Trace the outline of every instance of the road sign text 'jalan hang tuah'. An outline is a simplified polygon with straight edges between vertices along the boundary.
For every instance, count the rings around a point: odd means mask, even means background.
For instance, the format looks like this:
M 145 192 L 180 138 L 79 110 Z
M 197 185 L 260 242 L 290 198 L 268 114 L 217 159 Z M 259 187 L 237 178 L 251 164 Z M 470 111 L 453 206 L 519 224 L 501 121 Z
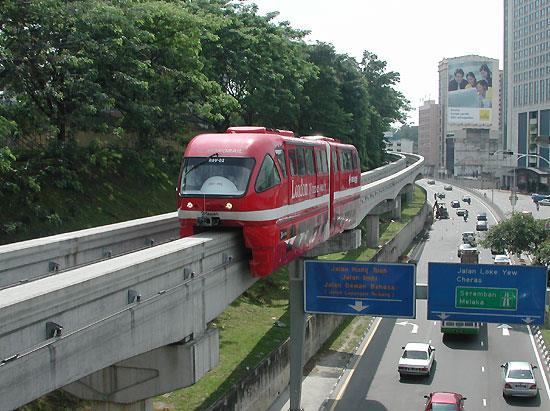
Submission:
M 388 317 L 415 318 L 415 283 L 416 279 L 415 266 L 410 264 L 372 263 L 317 260 L 313 261 L 305 261 L 304 272 L 305 311 L 311 313 L 359 315 L 372 315 Z
M 512 266 L 481 264 L 463 264 L 430 262 L 428 268 L 428 319 L 435 320 L 448 320 L 499 323 L 542 324 L 544 320 L 544 315 L 547 277 L 546 268 L 541 266 Z

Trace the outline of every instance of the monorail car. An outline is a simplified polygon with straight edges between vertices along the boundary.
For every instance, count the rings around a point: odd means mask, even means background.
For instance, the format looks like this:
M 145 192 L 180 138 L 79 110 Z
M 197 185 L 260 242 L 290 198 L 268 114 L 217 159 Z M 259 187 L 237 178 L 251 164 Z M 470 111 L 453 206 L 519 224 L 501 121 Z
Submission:
M 318 136 L 296 138 L 291 131 L 269 130 L 264 127 L 231 127 L 223 134 L 202 134 L 193 138 L 186 147 L 178 185 L 178 211 L 181 238 L 209 229 L 219 229 L 225 227 L 241 227 L 246 247 L 251 250 L 250 270 L 253 276 L 266 276 L 330 237 L 358 225 L 357 212 L 360 202 L 360 169 L 358 153 L 354 146 L 340 143 L 337 139 Z

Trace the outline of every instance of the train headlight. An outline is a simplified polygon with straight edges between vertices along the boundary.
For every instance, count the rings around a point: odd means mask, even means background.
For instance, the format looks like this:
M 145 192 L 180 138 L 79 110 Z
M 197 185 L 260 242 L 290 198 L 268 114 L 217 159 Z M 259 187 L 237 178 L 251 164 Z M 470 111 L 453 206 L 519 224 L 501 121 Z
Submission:
M 190 202 L 187 203 L 187 208 L 191 209 L 192 207 L 193 209 L 193 204 Z
M 233 206 L 232 207 L 232 203 L 228 203 L 230 202 L 226 203 L 225 208 L 229 210 L 231 210 Z

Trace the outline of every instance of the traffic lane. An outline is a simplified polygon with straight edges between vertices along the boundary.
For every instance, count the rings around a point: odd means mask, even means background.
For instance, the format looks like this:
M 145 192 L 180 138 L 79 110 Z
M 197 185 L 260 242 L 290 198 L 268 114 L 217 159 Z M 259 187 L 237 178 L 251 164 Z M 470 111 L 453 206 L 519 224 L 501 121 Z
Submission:
M 502 379 L 502 374 L 500 365 L 509 361 L 527 361 L 537 366 L 537 358 L 529 335 L 529 331 L 525 325 L 511 324 L 509 329 L 503 325 L 491 324 L 488 327 L 488 339 L 493 342 L 490 347 L 487 366 L 489 385 L 489 396 L 488 401 L 491 405 L 491 409 L 497 410 L 504 409 L 529 409 L 535 407 L 545 410 L 550 410 L 550 395 L 544 383 L 544 377 L 540 369 L 535 369 L 535 375 L 540 394 L 535 398 L 519 398 L 505 399 L 502 395 L 503 384 Z M 506 329 L 509 331 L 502 331 Z
M 435 220 L 428 235 L 438 239 L 438 243 L 431 247 L 423 247 L 423 253 L 417 264 L 417 281 L 425 283 L 427 279 L 426 275 L 427 271 L 428 261 L 449 262 L 460 262 L 457 252 L 459 245 L 462 244 L 462 233 L 466 231 L 473 231 L 480 240 L 486 233 L 476 231 L 477 214 L 484 212 L 487 214 L 489 228 L 497 223 L 496 217 L 485 203 L 479 200 L 468 192 L 453 185 L 453 190 L 449 191 L 443 191 L 443 184 L 427 185 L 426 180 L 420 180 L 419 185 L 423 187 L 429 192 L 428 199 L 433 205 L 433 193 L 446 192 L 446 197 L 445 202 L 449 211 L 450 220 Z M 469 216 L 467 222 L 461 217 L 456 215 L 457 208 L 450 208 L 450 201 L 460 200 L 460 208 L 465 208 L 468 212 Z M 479 259 L 480 263 L 492 264 L 493 260 L 490 250 L 477 247 L 480 252 Z M 471 204 L 464 203 L 461 199 L 465 196 L 471 196 Z M 448 250 L 453 243 L 455 248 L 453 253 L 442 253 L 443 250 Z M 449 233 L 453 233 L 452 237 Z
M 536 209 L 536 205 L 532 200 L 531 195 L 521 194 L 517 194 L 518 199 L 514 209 L 516 211 L 530 211 L 535 219 L 546 219 L 550 218 L 550 207 L 546 206 L 539 206 L 539 210 Z M 513 208 L 510 202 L 510 191 L 500 190 L 477 190 L 478 192 L 486 194 L 488 199 L 493 199 L 493 202 L 498 205 L 505 214 L 511 213 Z
M 440 331 L 440 323 L 426 319 L 426 301 L 418 301 L 417 306 L 418 312 L 416 320 L 404 319 L 397 320 L 381 359 L 380 359 L 370 386 L 356 384 L 354 397 L 359 399 L 361 391 L 366 393 L 363 401 L 341 403 L 341 410 L 352 410 L 363 409 L 407 411 L 414 409 L 422 409 L 425 402 L 424 396 L 434 391 L 452 391 L 461 393 L 469 398 L 468 403 L 468 409 L 480 409 L 476 407 L 481 404 L 486 396 L 480 366 L 487 354 L 486 345 L 479 342 L 486 337 L 486 333 L 472 338 L 444 339 Z M 397 369 L 403 346 L 410 342 L 420 342 L 429 343 L 435 347 L 435 363 L 430 377 L 404 377 L 400 379 Z M 363 356 L 354 378 L 361 375 L 361 369 L 368 369 L 368 358 Z M 413 324 L 418 326 L 415 335 Z
M 424 402 L 423 396 L 430 392 L 429 384 L 434 374 L 430 377 L 413 379 L 405 378 L 401 381 L 397 369 L 403 346 L 410 342 L 429 342 L 433 337 L 432 322 L 427 322 L 415 330 L 413 324 L 418 325 L 419 321 L 410 319 L 398 319 L 393 321 L 393 328 L 379 356 L 375 359 L 376 369 L 371 364 L 372 360 L 367 353 L 362 356 L 351 381 L 336 410 L 401 410 L 422 409 Z M 417 305 L 417 317 L 425 317 L 425 303 Z M 362 375 L 369 375 L 365 380 Z M 432 371 L 436 371 L 437 363 Z
M 339 390 L 343 390 L 338 400 L 333 402 L 328 409 L 338 411 L 360 410 L 365 408 L 366 401 L 365 396 L 369 386 L 371 385 L 380 366 L 380 360 L 388 346 L 388 342 L 394 328 L 395 318 L 384 318 L 381 321 L 375 334 L 359 360 L 349 381 Z M 384 404 L 377 404 L 373 402 L 369 404 L 369 409 L 380 411 L 391 410 L 391 408 L 386 408 Z

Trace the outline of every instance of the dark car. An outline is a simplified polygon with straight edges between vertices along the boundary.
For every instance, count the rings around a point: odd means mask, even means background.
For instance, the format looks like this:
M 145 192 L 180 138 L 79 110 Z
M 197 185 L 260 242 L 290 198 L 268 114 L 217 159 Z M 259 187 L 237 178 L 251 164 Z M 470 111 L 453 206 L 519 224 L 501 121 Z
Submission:
M 447 410 L 450 411 L 464 411 L 464 402 L 467 398 L 458 393 L 452 392 L 433 392 L 428 395 L 423 396 L 427 399 L 425 407 L 425 411 Z
M 441 192 L 438 192 L 437 195 L 437 197 L 441 199 L 445 198 L 445 193 Z
M 456 212 L 457 216 L 464 216 L 464 215 L 468 216 L 468 212 L 467 210 L 463 208 L 459 208 Z
M 452 202 L 451 200 L 451 204 L 450 202 L 452 208 L 460 208 L 460 202 L 457 200 L 453 200 Z
M 487 214 L 484 212 L 480 212 L 477 216 L 477 221 L 487 221 Z
M 488 229 L 488 224 L 486 220 L 478 220 L 476 224 L 476 231 L 487 231 Z
M 471 202 L 471 197 L 467 196 L 463 196 L 462 201 L 469 204 L 470 206 Z
M 452 191 L 453 187 L 450 185 L 445 185 L 444 188 L 445 189 L 443 190 Z

